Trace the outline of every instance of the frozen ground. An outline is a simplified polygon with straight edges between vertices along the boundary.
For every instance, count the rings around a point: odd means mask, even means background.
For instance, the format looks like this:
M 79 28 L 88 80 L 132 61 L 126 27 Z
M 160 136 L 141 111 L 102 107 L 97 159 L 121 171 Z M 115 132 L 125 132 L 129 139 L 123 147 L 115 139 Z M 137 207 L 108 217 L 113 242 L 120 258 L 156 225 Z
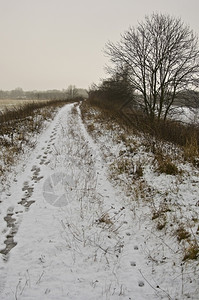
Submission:
M 182 255 L 183 247 L 178 246 L 175 235 L 157 231 L 151 218 L 151 208 L 143 201 L 132 201 L 133 195 L 124 192 L 124 186 L 111 183 L 108 167 L 112 162 L 119 151 L 124 149 L 122 144 L 114 142 L 110 136 L 104 132 L 95 142 L 88 134 L 82 121 L 79 109 L 72 104 L 61 108 L 58 114 L 39 137 L 37 145 L 33 152 L 28 153 L 8 177 L 7 185 L 2 187 L 0 209 L 0 299 L 5 300 L 18 299 L 76 299 L 80 300 L 97 299 L 134 299 L 138 300 L 169 299 L 198 299 L 199 286 L 198 261 L 182 262 Z M 198 217 L 198 209 L 196 205 L 199 197 L 198 176 L 197 170 L 192 170 L 189 166 L 185 177 L 181 181 L 181 186 L 174 176 L 156 176 L 150 166 L 150 156 L 146 159 L 146 154 L 142 153 L 146 163 L 145 178 L 147 185 L 147 193 L 154 197 L 152 205 L 160 207 L 162 199 L 168 197 L 174 206 L 176 218 L 192 218 L 192 210 Z M 138 156 L 134 155 L 135 162 L 141 161 L 141 151 Z M 181 202 L 181 208 L 178 212 L 179 206 Z M 105 155 L 108 159 L 104 160 Z

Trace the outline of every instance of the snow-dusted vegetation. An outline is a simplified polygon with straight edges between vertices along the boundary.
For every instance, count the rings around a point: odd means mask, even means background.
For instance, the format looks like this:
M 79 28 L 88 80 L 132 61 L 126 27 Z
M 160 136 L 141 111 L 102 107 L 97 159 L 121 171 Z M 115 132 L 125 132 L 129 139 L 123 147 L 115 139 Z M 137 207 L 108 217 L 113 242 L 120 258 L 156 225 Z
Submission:
M 157 140 L 127 127 L 112 116 L 84 102 L 80 105 L 69 104 L 60 109 L 53 120 L 46 122 L 42 132 L 37 134 L 34 149 L 24 145 L 25 151 L 18 156 L 18 163 L 11 167 L 1 188 L 1 222 L 0 299 L 160 299 L 197 299 L 198 291 L 198 264 L 199 204 L 198 167 L 186 159 L 183 149 L 172 144 Z
M 112 115 L 100 109 L 87 108 L 83 110 L 88 130 L 94 138 L 99 143 L 101 151 L 108 167 L 110 177 L 114 185 L 121 188 L 124 192 L 123 199 L 127 199 L 127 207 L 134 212 L 134 226 L 137 222 L 139 226 L 137 233 L 140 238 L 142 250 L 148 260 L 148 265 L 152 266 L 151 274 L 146 279 L 155 288 L 159 287 L 168 292 L 166 299 L 187 299 L 185 298 L 197 299 L 198 262 L 199 246 L 198 247 L 199 221 L 198 216 L 199 208 L 198 195 L 199 191 L 198 182 L 198 167 L 192 164 L 185 153 L 190 153 L 187 149 L 178 147 L 173 144 L 161 141 L 145 134 L 139 133 L 135 134 L 135 130 L 120 125 L 117 119 L 110 116 Z M 162 273 L 158 275 L 158 270 Z M 169 284 L 167 280 L 171 280 Z

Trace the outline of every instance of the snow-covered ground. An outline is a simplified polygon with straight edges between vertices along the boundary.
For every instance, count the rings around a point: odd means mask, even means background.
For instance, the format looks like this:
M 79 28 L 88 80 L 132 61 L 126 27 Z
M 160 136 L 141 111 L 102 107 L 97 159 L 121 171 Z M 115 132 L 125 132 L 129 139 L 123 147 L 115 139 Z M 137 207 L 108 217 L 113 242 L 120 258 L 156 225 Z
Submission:
M 198 125 L 199 123 L 199 109 L 197 108 L 185 107 L 181 106 L 183 107 L 173 107 L 171 110 L 170 117 L 173 119 L 181 121 L 188 124 L 193 124 Z
M 103 131 L 103 126 L 99 128 L 101 135 L 95 140 L 89 135 L 82 121 L 80 110 L 72 103 L 60 109 L 55 118 L 39 136 L 36 148 L 23 158 L 8 177 L 7 183 L 1 192 L 0 215 L 0 299 L 76 299 L 80 300 L 97 299 L 134 299 L 138 300 L 169 299 L 198 299 L 199 287 L 198 261 L 182 262 L 183 246 L 178 246 L 175 236 L 171 234 L 165 235 L 165 230 L 169 231 L 168 226 L 158 232 L 151 217 L 151 206 L 155 207 L 156 211 L 162 207 L 165 198 L 170 200 L 176 218 L 190 218 L 195 210 L 195 218 L 198 218 L 199 177 L 197 170 L 187 166 L 186 175 L 179 177 L 164 175 L 157 176 L 151 167 L 152 158 L 141 150 L 134 155 L 135 169 L 137 164 L 144 160 L 146 165 L 142 190 L 146 197 L 145 201 L 136 201 L 140 196 L 141 187 L 130 176 L 127 183 L 122 176 L 123 185 L 110 180 L 110 165 L 113 169 L 115 159 L 120 151 L 124 151 L 124 145 L 116 140 L 110 132 Z M 125 184 L 128 188 L 130 183 L 138 188 L 133 193 L 124 192 Z

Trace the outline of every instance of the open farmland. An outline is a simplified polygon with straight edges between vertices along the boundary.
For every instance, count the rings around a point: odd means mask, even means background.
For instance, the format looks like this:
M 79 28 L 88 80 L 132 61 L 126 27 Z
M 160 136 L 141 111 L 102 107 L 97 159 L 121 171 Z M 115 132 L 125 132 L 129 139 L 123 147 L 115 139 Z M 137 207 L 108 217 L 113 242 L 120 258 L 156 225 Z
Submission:
M 41 100 L 34 99 L 30 100 L 14 99 L 0 99 L 0 111 L 2 111 L 6 109 L 6 108 L 9 109 L 13 107 L 16 107 L 22 105 L 26 105 L 27 103 L 40 102 L 45 101 L 45 102 L 48 100 L 43 100 L 39 99 Z

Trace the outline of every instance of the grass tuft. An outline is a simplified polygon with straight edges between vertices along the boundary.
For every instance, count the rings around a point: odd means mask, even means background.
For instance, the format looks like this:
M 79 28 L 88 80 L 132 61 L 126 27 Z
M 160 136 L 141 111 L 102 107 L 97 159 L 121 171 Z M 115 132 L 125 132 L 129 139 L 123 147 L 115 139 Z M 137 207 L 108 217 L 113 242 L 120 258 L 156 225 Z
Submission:
M 190 260 L 197 260 L 199 256 L 199 247 L 197 243 L 195 242 L 196 243 L 191 243 L 187 249 L 185 250 L 185 254 L 183 260 L 183 261 Z
M 189 239 L 191 236 L 191 234 L 185 229 L 183 225 L 180 225 L 178 229 L 176 231 L 177 239 L 180 243 L 182 240 Z

